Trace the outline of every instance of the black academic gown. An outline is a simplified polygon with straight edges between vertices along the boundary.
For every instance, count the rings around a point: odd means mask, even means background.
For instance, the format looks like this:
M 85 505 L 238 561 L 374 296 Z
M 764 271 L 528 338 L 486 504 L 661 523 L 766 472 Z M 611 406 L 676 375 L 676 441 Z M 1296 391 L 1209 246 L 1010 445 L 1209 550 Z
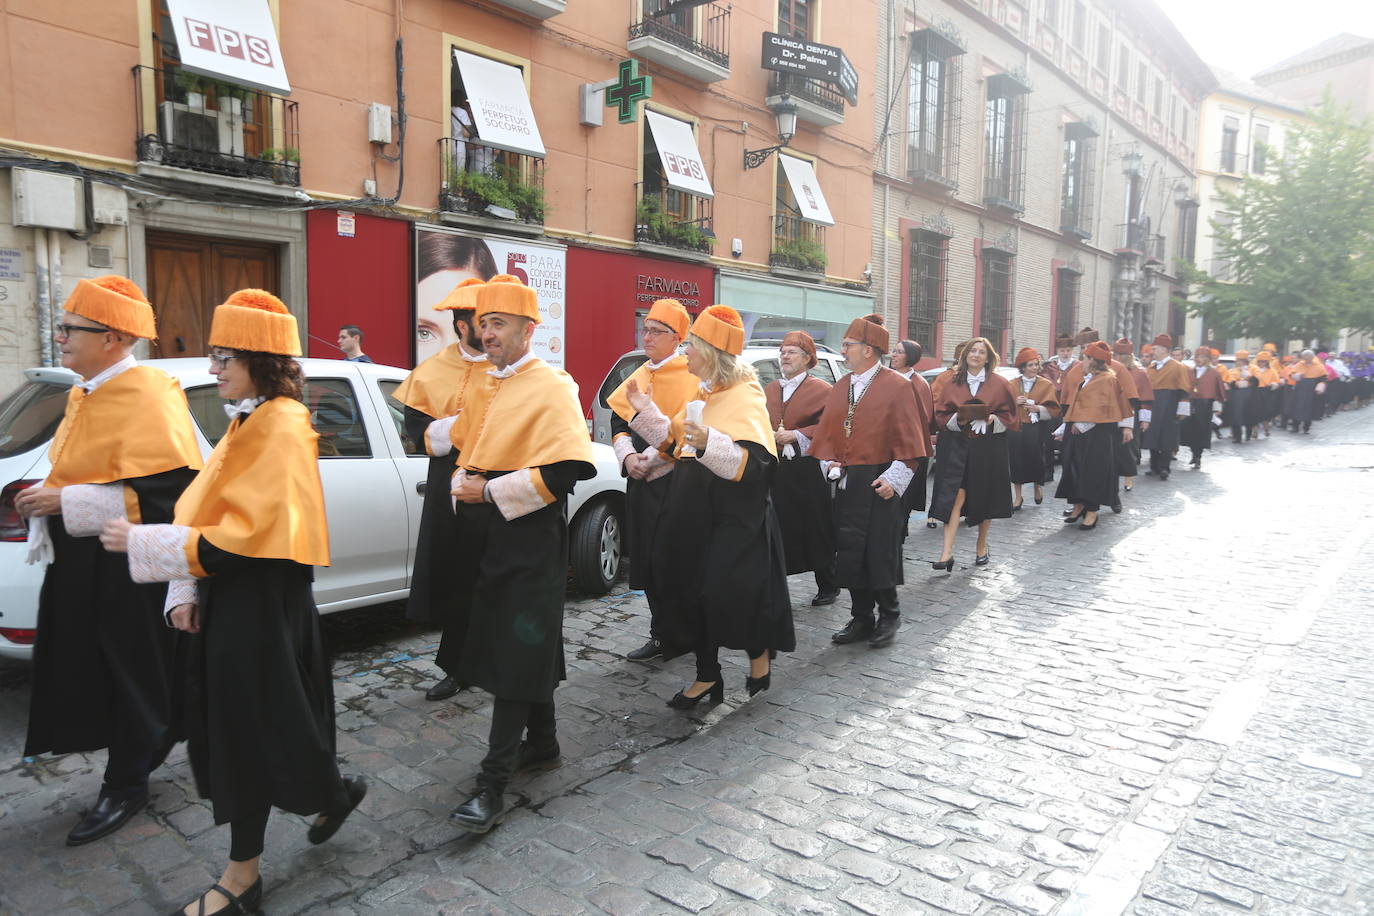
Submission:
M 829 570 L 835 560 L 835 554 L 830 487 L 820 469 L 820 461 L 809 456 L 779 457 L 773 489 L 773 503 L 784 546 L 786 573 L 790 575 L 817 570 Z
M 946 428 L 940 430 L 936 448 L 935 480 L 931 498 L 930 517 L 948 523 L 952 521 L 953 505 L 959 489 L 965 489 L 966 495 L 961 512 L 967 526 L 975 526 L 986 520 L 1011 517 L 1012 512 L 1009 450 L 1006 433 L 971 436 L 962 431 L 956 433 Z
M 246 557 L 220 550 L 202 535 L 197 557 L 209 576 L 198 581 L 201 632 L 192 637 L 187 694 L 188 752 L 198 791 L 211 800 L 216 824 L 258 814 L 270 806 L 303 816 L 337 809 L 347 804 L 335 757 L 335 727 L 331 669 L 321 640 L 318 613 L 312 593 L 313 568 L 289 560 Z
M 452 560 L 458 548 L 458 523 L 450 494 L 451 480 L 456 468 L 457 450 L 451 450 L 447 455 L 428 459 L 426 486 L 415 548 L 415 556 L 406 613 L 408 619 L 443 625 L 443 636 L 435 661 L 439 668 L 451 676 L 457 664 L 453 639 L 447 635 L 464 627 L 454 597 L 456 592 L 455 565 Z M 436 419 L 407 405 L 404 413 L 406 433 L 416 445 L 423 446 L 427 427 Z
M 1180 445 L 1180 421 L 1177 415 L 1178 403 L 1189 396 L 1187 392 L 1170 388 L 1156 388 L 1153 393 L 1152 416 L 1149 427 L 1144 433 L 1143 449 L 1171 453 Z
M 1117 462 L 1121 453 L 1121 438 L 1119 425 L 1112 423 L 1097 423 L 1085 433 L 1074 432 L 1074 423 L 1068 422 L 1065 429 L 1063 470 L 1054 497 L 1067 500 L 1070 504 L 1086 504 L 1090 512 L 1102 506 L 1110 506 L 1119 499 Z
M 853 465 L 845 468 L 844 487 L 835 489 L 834 504 L 837 584 L 844 588 L 874 591 L 893 588 L 904 583 L 902 545 L 907 512 L 903 497 L 897 496 L 885 500 L 873 490 L 872 484 L 891 466 L 891 462 L 879 465 Z
M 661 601 L 668 638 L 676 645 L 790 652 L 795 649 L 791 604 L 786 578 L 782 539 L 769 493 L 777 461 L 762 445 L 741 440 L 736 443 L 748 453 L 742 478 L 738 482 L 722 479 L 694 460 L 683 460 L 672 474 L 665 517 L 659 526 L 654 548 L 654 579 Z
M 565 515 L 567 497 L 578 479 L 590 479 L 595 469 L 582 461 L 565 461 L 539 468 L 545 485 L 557 500 L 533 512 L 507 522 L 493 503 L 457 503 L 459 526 L 458 549 L 451 561 L 455 569 L 457 608 L 465 623 L 456 649 L 458 661 L 454 675 L 461 683 L 479 687 L 502 701 L 551 703 L 555 687 L 566 677 L 562 627 L 567 577 L 568 533 Z M 505 475 L 500 472 L 487 472 L 489 481 Z
M 644 590 L 652 611 L 656 608 L 657 598 L 653 588 L 652 555 L 657 529 L 662 517 L 673 472 L 649 481 L 626 478 L 626 539 L 630 560 L 628 580 L 630 588 Z M 629 434 L 634 451 L 642 453 L 649 445 L 617 414 L 611 413 L 611 428 L 613 438 L 622 433 Z
M 166 583 L 136 584 L 130 578 L 127 556 L 104 551 L 98 536 L 74 537 L 66 532 L 60 514 L 47 518 L 56 558 L 46 571 L 40 594 L 28 733 L 24 754 L 88 752 L 116 744 L 147 756 L 150 767 L 157 764 L 174 742 L 181 739 L 179 661 L 182 644 L 176 631 L 165 626 L 162 615 Z M 143 523 L 171 523 L 176 500 L 197 472 L 183 468 L 123 481 L 136 493 Z

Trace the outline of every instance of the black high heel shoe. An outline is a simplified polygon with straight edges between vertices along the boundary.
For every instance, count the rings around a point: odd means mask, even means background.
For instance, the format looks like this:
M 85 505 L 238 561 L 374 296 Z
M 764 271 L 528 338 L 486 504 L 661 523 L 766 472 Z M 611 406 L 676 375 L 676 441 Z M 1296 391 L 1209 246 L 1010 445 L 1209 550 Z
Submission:
M 229 905 L 215 912 L 229 916 L 237 916 L 237 914 L 249 914 L 258 912 L 261 906 L 263 891 L 263 883 L 260 875 L 255 882 L 240 895 L 236 896 L 217 883 L 191 903 L 198 903 L 198 913 L 203 915 L 206 911 L 206 899 L 212 893 L 219 893 L 228 900 Z M 184 911 L 184 906 L 174 911 L 170 916 L 180 916 Z
M 770 670 L 762 676 L 757 678 L 750 676 L 746 676 L 746 689 L 749 696 L 752 697 L 758 693 L 769 689 L 771 685 L 771 664 Z M 770 662 L 776 658 L 776 650 L 769 650 L 767 654 Z M 750 658 L 751 664 L 756 658 Z
M 674 697 L 667 701 L 666 705 L 673 709 L 684 710 L 691 710 L 705 697 L 709 696 L 711 705 L 718 705 L 724 701 L 724 690 L 723 679 L 717 679 L 708 689 L 695 696 L 690 696 L 680 690 Z
M 982 555 L 976 555 L 975 560 L 975 566 L 986 566 L 990 561 L 990 551 Z
M 943 570 L 948 572 L 952 572 L 954 565 L 954 560 L 951 556 L 950 560 L 932 562 L 932 568 L 936 570 Z
M 1081 510 L 1076 514 L 1067 515 L 1067 516 L 1063 518 L 1063 523 L 1068 524 L 1078 523 L 1085 513 Z
M 340 811 L 326 814 L 324 820 L 318 820 L 309 827 L 306 837 L 310 843 L 318 845 L 332 837 L 366 796 L 368 786 L 363 776 L 347 776 L 342 779 L 349 803 L 348 807 Z

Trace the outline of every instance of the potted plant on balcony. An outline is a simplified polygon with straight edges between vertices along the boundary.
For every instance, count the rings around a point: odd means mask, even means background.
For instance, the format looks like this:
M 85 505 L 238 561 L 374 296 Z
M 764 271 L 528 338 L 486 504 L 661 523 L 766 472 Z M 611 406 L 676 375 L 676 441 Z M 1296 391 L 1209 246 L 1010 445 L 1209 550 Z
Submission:
M 522 222 L 541 223 L 545 220 L 546 206 L 543 189 L 535 184 L 523 181 L 513 170 L 496 167 L 485 171 L 469 171 L 449 162 L 445 168 L 445 185 L 440 194 L 441 209 L 462 210 L 478 215 L 486 215 L 489 207 L 512 211 Z
M 770 265 L 810 272 L 823 272 L 827 265 L 827 258 L 823 246 L 815 240 L 803 237 L 776 239 L 770 258 Z
M 645 196 L 640 199 L 636 207 L 636 240 L 700 252 L 709 253 L 712 239 L 695 224 L 677 219 L 663 211 L 661 201 L 656 197 Z

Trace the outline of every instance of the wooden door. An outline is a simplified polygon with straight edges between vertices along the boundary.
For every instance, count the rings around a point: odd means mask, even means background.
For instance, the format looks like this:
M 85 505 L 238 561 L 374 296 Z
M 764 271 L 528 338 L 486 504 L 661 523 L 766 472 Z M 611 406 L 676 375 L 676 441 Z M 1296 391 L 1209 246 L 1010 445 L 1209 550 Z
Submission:
M 148 293 L 158 318 L 159 339 L 153 346 L 154 355 L 161 357 L 204 356 L 207 352 L 212 309 L 236 290 L 250 287 L 264 289 L 280 296 L 279 245 L 152 231 L 146 234 Z

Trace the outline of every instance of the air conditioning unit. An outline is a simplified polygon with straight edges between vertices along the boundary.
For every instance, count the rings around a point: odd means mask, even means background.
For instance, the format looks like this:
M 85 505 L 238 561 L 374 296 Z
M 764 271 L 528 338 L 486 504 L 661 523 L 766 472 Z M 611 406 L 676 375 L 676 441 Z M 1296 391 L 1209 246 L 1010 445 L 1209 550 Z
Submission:
M 166 146 L 241 157 L 244 155 L 243 120 L 242 115 L 233 111 L 222 111 L 194 108 L 180 102 L 164 101 L 162 105 L 163 140 Z M 225 100 L 232 103 L 238 100 Z

